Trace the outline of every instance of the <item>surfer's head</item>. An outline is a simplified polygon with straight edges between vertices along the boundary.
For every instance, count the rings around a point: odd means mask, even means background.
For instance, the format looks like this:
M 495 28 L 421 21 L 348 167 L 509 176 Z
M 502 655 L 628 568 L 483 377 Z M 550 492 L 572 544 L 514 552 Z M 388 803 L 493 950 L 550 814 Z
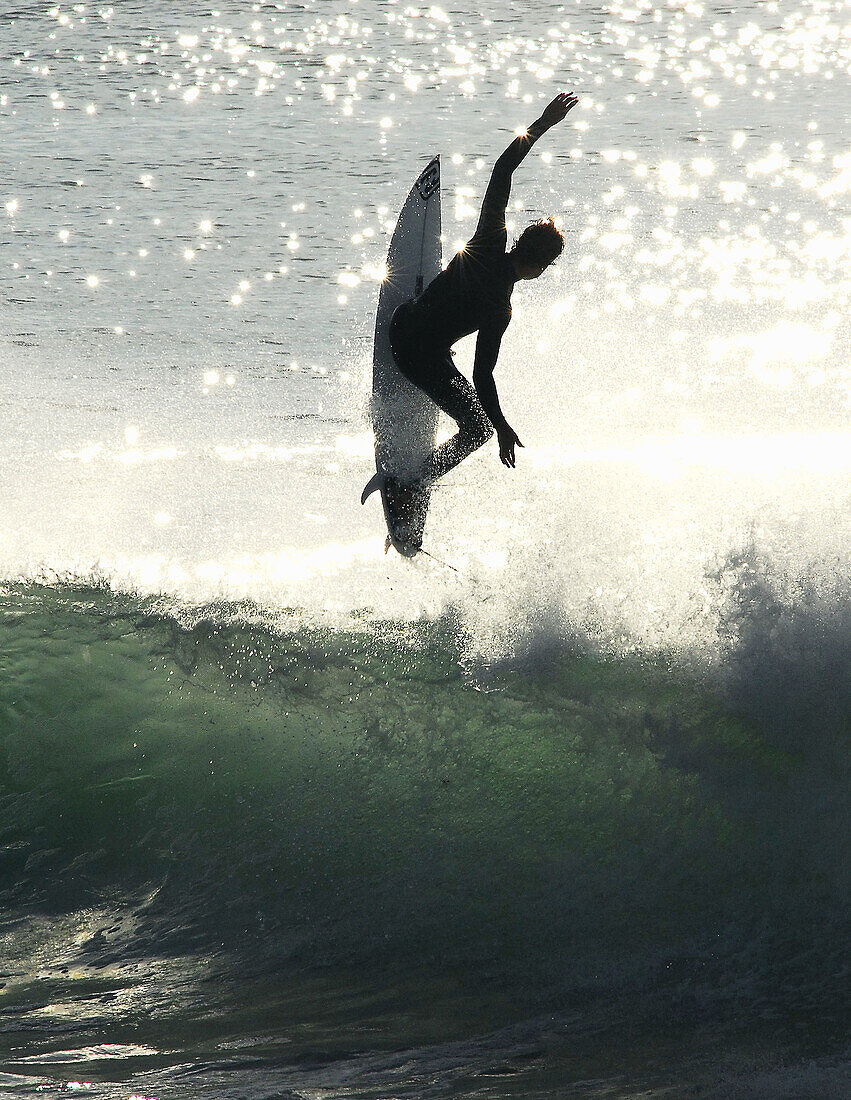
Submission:
M 564 237 L 551 219 L 546 219 L 529 225 L 516 241 L 509 254 L 513 262 L 518 279 L 529 279 L 536 278 L 557 259 L 564 249 Z

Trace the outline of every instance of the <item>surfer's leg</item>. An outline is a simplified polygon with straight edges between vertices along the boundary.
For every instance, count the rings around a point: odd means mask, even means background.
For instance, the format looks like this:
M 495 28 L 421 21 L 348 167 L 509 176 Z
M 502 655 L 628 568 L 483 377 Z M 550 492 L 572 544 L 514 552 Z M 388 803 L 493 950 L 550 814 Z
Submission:
M 430 370 L 424 372 L 414 381 L 437 404 L 439 408 L 457 423 L 459 430 L 454 436 L 436 448 L 427 459 L 421 474 L 426 480 L 435 480 L 450 471 L 493 436 L 494 430 L 472 385 L 455 367 L 449 354 L 444 352 L 439 362 L 432 362 Z
M 494 435 L 494 430 L 473 387 L 457 369 L 448 350 L 425 345 L 413 321 L 410 302 L 396 310 L 390 325 L 390 342 L 395 361 L 402 374 L 428 395 L 440 409 L 458 424 L 458 433 L 433 451 L 426 461 L 420 473 L 421 478 L 431 481 L 443 476 Z

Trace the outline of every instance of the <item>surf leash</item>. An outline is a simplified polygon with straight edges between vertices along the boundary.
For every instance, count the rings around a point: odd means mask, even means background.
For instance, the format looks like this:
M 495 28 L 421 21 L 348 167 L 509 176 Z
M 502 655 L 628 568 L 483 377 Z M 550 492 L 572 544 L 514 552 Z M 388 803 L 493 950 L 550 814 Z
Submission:
M 474 591 L 472 594 L 482 603 L 486 602 L 494 597 L 496 593 L 492 585 L 473 576 L 464 574 L 460 569 L 441 559 L 432 554 L 421 547 L 419 552 L 429 558 L 436 563 L 456 573 L 459 577 L 463 577 L 478 589 L 486 589 L 484 593 L 481 591 Z
M 460 575 L 460 570 L 456 567 L 447 562 L 443 561 L 421 547 L 420 552 L 432 560 Z

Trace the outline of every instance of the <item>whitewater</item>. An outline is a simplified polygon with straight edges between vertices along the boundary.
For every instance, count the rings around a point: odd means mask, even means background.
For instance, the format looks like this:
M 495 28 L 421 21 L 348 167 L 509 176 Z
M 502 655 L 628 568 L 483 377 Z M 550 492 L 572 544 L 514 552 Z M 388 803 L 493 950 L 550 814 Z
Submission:
M 694 1 L 440 5 L 322 2 L 43 4 L 20 0 L 0 20 L 0 1096 L 319 1098 L 847 1097 L 851 665 L 849 277 L 848 12 L 839 1 L 745 2 L 731 9 Z M 442 154 L 444 263 L 471 234 L 493 159 L 561 88 L 581 95 L 576 111 L 538 143 L 513 179 L 508 236 L 551 214 L 567 235 L 564 257 L 538 282 L 518 285 L 496 376 L 503 408 L 526 445 L 510 472 L 488 444 L 434 490 L 422 558 L 385 554 L 381 507 L 358 499 L 374 465 L 369 417 L 372 325 L 393 220 L 414 178 L 433 155 Z M 464 341 L 455 361 L 469 376 L 474 344 Z

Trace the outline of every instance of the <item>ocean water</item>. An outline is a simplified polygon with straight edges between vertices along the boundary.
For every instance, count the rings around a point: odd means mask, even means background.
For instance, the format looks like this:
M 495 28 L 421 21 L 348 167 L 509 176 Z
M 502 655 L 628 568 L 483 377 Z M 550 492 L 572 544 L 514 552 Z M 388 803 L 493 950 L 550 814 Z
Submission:
M 495 3 L 488 8 L 356 1 L 19 3 L 0 11 L 0 1096 L 79 1094 L 108 1098 L 409 1098 L 848 1097 L 851 678 L 849 266 L 849 11 L 841 2 Z M 372 467 L 368 410 L 373 312 L 396 211 L 426 160 L 442 154 L 445 260 L 471 233 L 492 160 L 559 89 L 578 91 L 581 105 L 540 141 L 515 175 L 508 229 L 554 214 L 568 237 L 563 259 L 539 281 L 519 285 L 496 376 L 504 409 L 526 446 L 509 472 L 488 445 L 435 490 L 422 558 L 386 555 L 379 505 L 358 500 Z M 465 341 L 456 362 L 469 373 L 473 347 Z

